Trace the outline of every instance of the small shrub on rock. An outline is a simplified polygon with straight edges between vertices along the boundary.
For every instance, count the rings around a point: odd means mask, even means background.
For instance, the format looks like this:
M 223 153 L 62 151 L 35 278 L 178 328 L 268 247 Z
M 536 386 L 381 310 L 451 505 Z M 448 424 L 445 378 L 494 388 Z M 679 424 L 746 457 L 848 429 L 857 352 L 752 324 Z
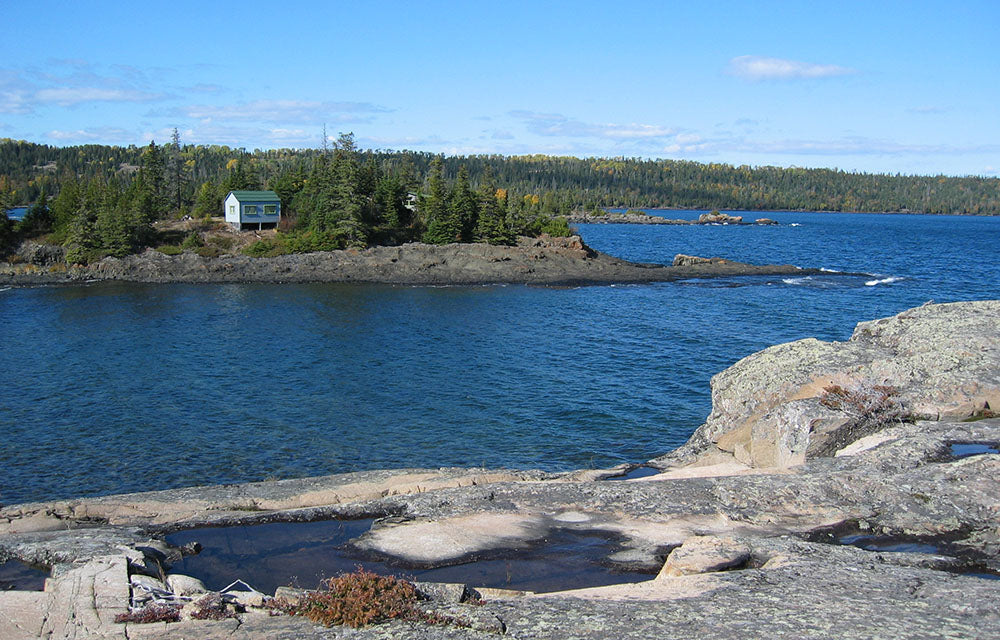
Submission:
M 200 235 L 197 231 L 192 231 L 187 234 L 181 244 L 181 247 L 186 250 L 194 250 L 205 245 Z
M 222 255 L 222 251 L 219 247 L 215 246 L 203 246 L 195 249 L 195 253 L 202 257 L 209 258 L 213 258 L 218 257 Z
M 860 421 L 872 424 L 888 424 L 902 421 L 906 415 L 899 397 L 899 390 L 892 386 L 862 382 L 847 388 L 837 385 L 831 385 L 824 388 L 824 392 L 819 401 L 828 408 L 845 412 Z
M 189 606 L 191 610 L 190 617 L 197 620 L 220 620 L 235 617 L 235 609 L 223 600 L 221 594 L 213 592 L 208 593 L 193 601 Z
M 360 568 L 356 572 L 342 574 L 324 581 L 320 590 L 308 592 L 296 603 L 285 608 L 286 613 L 303 616 L 326 626 L 341 625 L 360 627 L 391 620 L 418 621 L 431 624 L 445 624 L 464 627 L 470 626 L 466 621 L 439 614 L 424 612 L 415 605 L 421 597 L 412 583 L 392 576 L 381 576 Z
M 183 249 L 177 245 L 163 245 L 156 248 L 156 250 L 164 254 L 164 255 L 173 256 L 183 253 Z
M 273 257 L 289 253 L 284 244 L 273 239 L 264 238 L 249 245 L 242 250 L 242 253 L 251 257 Z
M 166 604 L 152 603 L 140 609 L 121 614 L 116 615 L 114 621 L 117 623 L 144 623 L 167 622 L 178 622 L 180 619 L 180 611 L 179 607 Z
M 342 574 L 324 581 L 322 590 L 308 593 L 291 613 L 306 617 L 325 626 L 342 625 L 358 627 L 393 619 L 415 619 L 419 613 L 415 607 L 418 597 L 415 587 L 409 582 L 390 576 L 380 576 L 374 573 L 360 569 L 354 573 Z

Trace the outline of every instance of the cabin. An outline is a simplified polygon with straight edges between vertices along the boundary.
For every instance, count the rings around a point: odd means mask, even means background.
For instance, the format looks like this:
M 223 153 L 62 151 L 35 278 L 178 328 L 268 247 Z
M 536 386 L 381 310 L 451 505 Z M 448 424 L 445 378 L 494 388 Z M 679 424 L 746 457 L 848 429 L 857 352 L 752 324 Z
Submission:
M 273 191 L 257 191 L 235 190 L 229 192 L 224 200 L 225 220 L 237 230 L 248 228 L 264 229 L 276 227 L 280 219 L 281 211 L 280 197 Z

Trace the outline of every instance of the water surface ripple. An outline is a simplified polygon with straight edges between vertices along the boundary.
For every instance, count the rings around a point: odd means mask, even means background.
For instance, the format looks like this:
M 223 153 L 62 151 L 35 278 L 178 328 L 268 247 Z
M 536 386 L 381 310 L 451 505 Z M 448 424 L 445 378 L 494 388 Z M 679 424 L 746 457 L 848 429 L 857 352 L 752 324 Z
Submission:
M 870 273 L 878 278 L 815 277 L 808 279 L 757 278 L 574 288 L 507 286 L 431 288 L 376 285 L 185 285 L 103 284 L 0 290 L 0 368 L 8 378 L 0 399 L 0 503 L 383 468 L 485 465 L 558 470 L 643 461 L 681 444 L 710 411 L 709 377 L 742 357 L 774 343 L 806 337 L 846 340 L 858 321 L 889 315 L 932 299 L 939 302 L 1000 297 L 995 249 L 1000 238 L 1000 218 L 771 213 L 779 227 L 664 227 L 625 225 L 580 225 L 582 237 L 595 248 L 639 262 L 669 262 L 675 253 L 717 255 L 755 262 L 778 262 Z

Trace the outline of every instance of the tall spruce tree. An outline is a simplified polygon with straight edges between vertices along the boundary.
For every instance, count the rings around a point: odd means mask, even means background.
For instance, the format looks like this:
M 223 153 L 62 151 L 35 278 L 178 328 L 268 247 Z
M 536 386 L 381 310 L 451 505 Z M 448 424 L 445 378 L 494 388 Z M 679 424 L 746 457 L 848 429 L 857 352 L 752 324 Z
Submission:
M 461 235 L 461 224 L 459 219 L 453 215 L 449 205 L 449 195 L 444 181 L 442 160 L 439 155 L 432 161 L 428 181 L 428 194 L 420 201 L 419 210 L 427 228 L 422 237 L 423 242 L 433 244 L 444 244 L 455 242 Z
M 457 222 L 459 229 L 458 240 L 465 242 L 472 242 L 479 216 L 479 202 L 470 185 L 468 171 L 464 163 L 460 168 L 449 199 L 449 214 Z

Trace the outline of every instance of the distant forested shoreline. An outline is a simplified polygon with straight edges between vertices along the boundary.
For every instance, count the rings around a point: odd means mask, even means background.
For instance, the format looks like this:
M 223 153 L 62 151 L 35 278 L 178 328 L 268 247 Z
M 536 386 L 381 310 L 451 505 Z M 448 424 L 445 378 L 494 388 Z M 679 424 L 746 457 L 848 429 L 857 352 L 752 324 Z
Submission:
M 512 244 L 518 235 L 567 234 L 565 215 L 611 208 L 672 208 L 1000 215 L 1000 178 L 868 174 L 826 169 L 758 167 L 659 159 L 481 155 L 447 156 L 425 152 L 357 149 L 350 133 L 318 149 L 245 150 L 227 147 L 183 144 L 176 130 L 170 143 L 141 146 L 88 145 L 59 147 L 0 138 L 0 212 L 19 205 L 30 207 L 24 221 L 15 224 L 0 214 L 0 250 L 35 236 L 66 247 L 67 259 L 86 263 L 107 255 L 123 255 L 163 241 L 151 231 L 155 221 L 189 216 L 203 218 L 222 215 L 222 200 L 229 190 L 273 190 L 281 199 L 283 220 L 278 237 L 250 250 L 260 255 L 403 243 L 413 241 Z
M 426 186 L 435 157 L 441 160 L 444 179 L 454 180 L 464 165 L 472 188 L 479 188 L 484 181 L 492 181 L 514 195 L 537 197 L 544 211 L 555 214 L 599 208 L 652 208 L 820 211 L 1000 215 L 1000 178 L 896 175 L 846 172 L 841 170 L 742 166 L 674 160 L 645 160 L 637 158 L 581 158 L 543 155 L 515 156 L 492 155 L 446 156 L 426 152 L 365 150 L 357 152 L 361 166 L 371 161 L 389 173 L 402 171 L 414 191 Z M 53 196 L 69 177 L 85 182 L 97 178 L 128 185 L 136 174 L 146 147 L 95 145 L 58 147 L 0 138 L 0 173 L 17 204 L 34 203 L 43 190 Z M 228 181 L 236 162 L 260 185 L 278 189 L 309 173 L 331 149 L 244 150 L 217 145 L 190 145 L 177 142 L 161 146 L 170 153 L 179 185 L 173 205 L 193 207 L 206 182 L 215 187 Z

